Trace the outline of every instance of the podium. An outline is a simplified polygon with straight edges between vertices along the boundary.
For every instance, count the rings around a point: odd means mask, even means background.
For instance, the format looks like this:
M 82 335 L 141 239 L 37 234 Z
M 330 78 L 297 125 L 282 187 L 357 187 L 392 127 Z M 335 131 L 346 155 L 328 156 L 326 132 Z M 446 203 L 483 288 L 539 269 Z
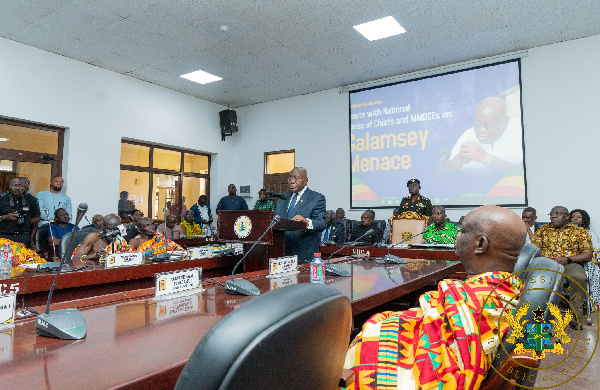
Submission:
M 217 228 L 218 241 L 244 244 L 244 253 L 246 253 L 273 221 L 274 211 L 250 210 L 221 210 L 218 215 Z M 265 270 L 269 269 L 269 259 L 284 256 L 285 248 L 285 231 L 305 231 L 307 226 L 303 223 L 282 218 L 261 240 L 244 261 L 243 268 L 244 273 L 248 272 Z

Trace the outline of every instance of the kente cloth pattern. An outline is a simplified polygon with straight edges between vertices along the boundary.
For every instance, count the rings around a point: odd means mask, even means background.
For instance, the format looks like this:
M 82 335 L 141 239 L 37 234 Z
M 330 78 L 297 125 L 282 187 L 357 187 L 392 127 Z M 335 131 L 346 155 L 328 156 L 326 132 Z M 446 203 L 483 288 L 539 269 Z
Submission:
M 201 226 L 193 221 L 191 224 L 184 220 L 180 224 L 180 226 L 184 231 L 187 236 L 187 237 L 191 237 L 200 235 L 204 235 L 204 233 Z
M 453 224 L 449 222 L 445 222 L 445 225 L 443 229 L 437 229 L 434 223 L 427 228 L 427 231 L 423 235 L 424 243 L 431 244 L 450 244 L 454 245 L 455 243 L 458 232 L 458 228 Z
M 508 272 L 490 272 L 469 278 L 465 281 L 443 280 L 438 285 L 438 290 L 423 294 L 419 299 L 420 307 L 401 312 L 384 312 L 376 314 L 365 323 L 361 333 L 353 340 L 347 353 L 344 368 L 355 371 L 355 383 L 347 389 L 477 389 L 486 375 L 502 337 L 509 328 L 503 316 L 498 330 L 498 322 L 505 307 L 514 310 L 516 302 L 509 302 L 523 289 L 523 282 Z
M 130 252 L 135 252 L 136 249 L 128 245 L 126 240 L 122 236 L 119 235 L 115 237 L 113 244 L 108 245 L 105 249 L 107 255 L 115 253 Z M 81 247 L 82 243 L 80 243 L 74 250 L 72 253 L 71 258 L 75 255 L 79 248 Z
M 36 252 L 27 248 L 22 244 L 4 238 L 0 238 L 0 247 L 8 243 L 11 248 L 12 252 L 12 266 L 11 277 L 15 277 L 19 276 L 24 272 L 26 268 L 19 266 L 24 264 L 43 263 L 47 262 L 39 256 Z
M 136 250 L 141 251 L 146 254 L 158 254 L 175 251 L 185 251 L 182 247 L 174 242 L 167 239 L 161 234 L 156 233 L 152 239 L 146 241 L 140 245 Z
M 561 229 L 549 224 L 544 225 L 536 231 L 531 243 L 541 249 L 541 256 L 549 258 L 574 256 L 593 249 L 590 236 L 587 230 L 569 223 L 565 227 Z

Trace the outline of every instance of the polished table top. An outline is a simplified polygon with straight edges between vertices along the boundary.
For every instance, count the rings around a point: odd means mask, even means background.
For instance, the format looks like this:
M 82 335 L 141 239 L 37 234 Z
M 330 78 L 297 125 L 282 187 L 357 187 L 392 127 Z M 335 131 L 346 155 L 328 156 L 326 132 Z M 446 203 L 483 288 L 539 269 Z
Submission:
M 457 261 L 459 260 L 455 253 L 454 249 L 441 249 L 439 248 L 431 249 L 420 247 L 410 247 L 408 248 L 393 248 L 390 250 L 390 254 L 403 258 L 442 260 L 452 260 Z M 370 245 L 362 245 L 358 246 L 348 246 L 336 254 L 342 256 L 347 256 L 365 254 L 372 257 L 379 257 L 383 256 L 388 252 L 388 248 L 377 247 Z M 321 245 L 320 250 L 323 258 L 326 259 L 333 253 L 342 247 L 342 245 L 327 246 Z
M 103 388 L 118 387 L 171 388 L 197 344 L 213 325 L 228 313 L 253 298 L 244 296 L 226 294 L 223 287 L 205 282 L 203 293 L 156 302 L 152 298 L 154 289 L 140 290 L 53 305 L 53 310 L 68 307 L 80 307 L 87 324 L 87 338 L 75 341 L 51 339 L 36 335 L 33 316 L 18 321 L 10 333 L 1 334 L 0 374 L 2 378 L 2 388 Z M 339 265 L 352 271 L 353 277 L 326 276 L 326 283 L 338 289 L 351 299 L 354 315 L 434 281 L 445 277 L 463 266 L 455 262 L 409 259 L 406 265 L 385 265 L 369 261 L 356 261 Z M 294 276 L 268 279 L 266 270 L 243 275 L 263 292 L 289 284 L 309 282 L 309 275 L 307 269 Z M 216 280 L 226 281 L 227 277 Z

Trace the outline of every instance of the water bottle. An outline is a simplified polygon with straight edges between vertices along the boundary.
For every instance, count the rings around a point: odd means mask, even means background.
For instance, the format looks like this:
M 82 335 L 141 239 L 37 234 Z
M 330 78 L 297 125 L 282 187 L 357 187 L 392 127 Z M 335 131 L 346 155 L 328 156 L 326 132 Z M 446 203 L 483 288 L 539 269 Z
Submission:
M 325 284 L 325 263 L 322 261 L 320 253 L 314 253 L 314 258 L 310 266 L 311 274 L 310 279 L 311 283 L 318 283 Z
M 12 249 L 8 243 L 5 243 L 0 251 L 0 278 L 5 279 L 11 278 L 12 264 Z

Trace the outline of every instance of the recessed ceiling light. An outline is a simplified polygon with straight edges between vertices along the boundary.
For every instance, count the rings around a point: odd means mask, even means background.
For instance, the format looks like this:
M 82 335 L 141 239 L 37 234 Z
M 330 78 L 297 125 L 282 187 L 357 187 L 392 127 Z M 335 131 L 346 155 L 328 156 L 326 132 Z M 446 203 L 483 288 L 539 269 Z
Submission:
M 6 138 L 0 138 L 0 142 L 8 141 L 10 139 Z
M 197 83 L 204 84 L 210 83 L 216 81 L 222 80 L 222 78 L 203 71 L 199 70 L 197 71 L 182 75 L 180 77 L 190 80 Z
M 389 16 L 384 18 L 354 26 L 353 27 L 370 41 L 372 41 L 396 35 L 406 32 L 392 16 Z

